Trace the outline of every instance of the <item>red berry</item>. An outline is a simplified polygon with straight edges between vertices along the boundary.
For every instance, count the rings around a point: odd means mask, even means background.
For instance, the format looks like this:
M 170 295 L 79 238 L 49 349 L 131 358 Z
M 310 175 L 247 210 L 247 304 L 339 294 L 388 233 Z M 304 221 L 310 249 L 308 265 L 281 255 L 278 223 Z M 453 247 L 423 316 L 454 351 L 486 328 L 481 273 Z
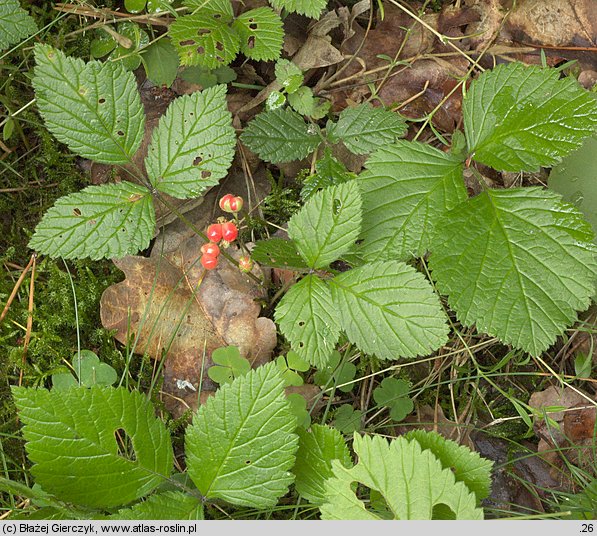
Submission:
M 229 202 L 228 204 L 230 208 L 231 212 L 236 213 L 240 211 L 242 209 L 243 205 L 243 201 L 242 197 L 238 196 L 237 197 L 233 197 Z
M 202 265 L 205 269 L 210 270 L 214 269 L 217 265 L 218 261 L 217 257 L 211 255 L 203 254 L 200 260 L 200 261 Z
M 226 222 L 221 225 L 222 238 L 229 243 L 234 241 L 238 235 L 238 230 L 236 226 L 233 222 Z
M 229 194 L 224 195 L 221 199 L 220 198 L 219 205 L 222 211 L 227 212 L 231 212 L 231 208 L 230 204 L 232 199 L 234 199 L 234 195 L 229 193 Z
M 223 233 L 222 224 L 213 224 L 208 227 L 206 232 L 208 239 L 212 242 L 218 242 L 222 239 Z
M 213 243 L 205 243 L 201 248 L 201 252 L 202 254 L 211 256 L 216 257 L 220 254 L 220 249 L 217 244 Z
M 253 267 L 253 262 L 249 256 L 241 256 L 239 259 L 239 270 L 246 273 L 251 271 Z

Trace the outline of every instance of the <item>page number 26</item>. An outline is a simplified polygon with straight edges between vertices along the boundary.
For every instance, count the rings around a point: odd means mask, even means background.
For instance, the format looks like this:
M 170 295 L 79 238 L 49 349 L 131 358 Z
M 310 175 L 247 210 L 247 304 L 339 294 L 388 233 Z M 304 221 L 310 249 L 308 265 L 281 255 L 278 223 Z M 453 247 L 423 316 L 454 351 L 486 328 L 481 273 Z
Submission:
M 593 531 L 593 525 L 591 524 L 581 524 L 581 528 L 580 532 L 585 533 L 592 533 Z

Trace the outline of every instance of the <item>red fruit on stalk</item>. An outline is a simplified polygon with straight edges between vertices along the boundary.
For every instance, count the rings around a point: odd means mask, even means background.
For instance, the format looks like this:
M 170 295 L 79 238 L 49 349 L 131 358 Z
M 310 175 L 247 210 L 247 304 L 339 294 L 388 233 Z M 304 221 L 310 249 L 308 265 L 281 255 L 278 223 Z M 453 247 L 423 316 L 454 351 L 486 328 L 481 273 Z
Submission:
M 231 212 L 236 213 L 240 211 L 242 209 L 243 205 L 243 201 L 242 197 L 238 196 L 237 197 L 233 197 L 229 202 L 229 207 Z
M 231 212 L 230 203 L 233 198 L 234 200 L 234 195 L 229 193 L 229 194 L 224 195 L 219 201 L 219 205 L 222 211 L 227 212 Z
M 211 256 L 216 257 L 220 254 L 220 249 L 218 245 L 214 243 L 207 243 L 202 246 L 200 250 L 202 254 Z
M 212 270 L 212 269 L 216 268 L 218 261 L 217 257 L 211 255 L 203 254 L 200 260 L 201 263 L 204 268 L 208 270 Z
M 220 224 L 211 224 L 207 229 L 206 234 L 208 238 L 211 242 L 219 242 L 222 238 L 223 234 L 222 225 Z
M 226 222 L 221 224 L 222 238 L 227 242 L 233 242 L 237 238 L 238 234 L 238 230 L 236 226 L 233 222 Z

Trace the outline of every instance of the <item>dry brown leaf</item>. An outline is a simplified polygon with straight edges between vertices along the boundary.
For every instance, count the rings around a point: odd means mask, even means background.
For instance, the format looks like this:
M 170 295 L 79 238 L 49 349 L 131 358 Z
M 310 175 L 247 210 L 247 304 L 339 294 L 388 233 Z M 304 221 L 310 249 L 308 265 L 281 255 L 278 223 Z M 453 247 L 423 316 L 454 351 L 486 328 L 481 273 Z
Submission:
M 146 353 L 155 359 L 165 359 L 163 391 L 167 394 L 166 407 L 176 416 L 180 416 L 187 407 L 196 408 L 200 382 L 202 377 L 201 391 L 214 391 L 216 387 L 207 376 L 206 371 L 212 365 L 211 354 L 216 348 L 231 345 L 239 347 L 241 354 L 255 366 L 268 361 L 276 342 L 276 329 L 272 320 L 259 316 L 261 308 L 258 300 L 264 297 L 263 287 L 239 271 L 237 267 L 222 259 L 216 269 L 208 272 L 202 280 L 203 269 L 198 261 L 203 240 L 195 236 L 182 244 L 180 249 L 163 257 L 149 258 L 131 256 L 113 261 L 125 274 L 125 280 L 106 289 L 100 303 L 102 324 L 107 329 L 116 331 L 116 339 L 122 343 L 137 339 L 136 353 Z M 261 270 L 257 265 L 252 272 L 258 277 L 263 277 Z M 237 258 L 241 251 L 228 248 L 231 255 Z

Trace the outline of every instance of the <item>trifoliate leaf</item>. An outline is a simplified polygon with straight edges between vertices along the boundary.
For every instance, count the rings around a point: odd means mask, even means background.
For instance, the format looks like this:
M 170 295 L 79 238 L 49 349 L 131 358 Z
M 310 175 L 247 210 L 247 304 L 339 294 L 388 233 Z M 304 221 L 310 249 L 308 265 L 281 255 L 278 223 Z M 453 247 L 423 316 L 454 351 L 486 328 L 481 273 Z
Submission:
M 80 355 L 75 355 L 72 361 L 72 366 L 76 376 L 79 378 L 80 385 L 84 387 L 91 387 L 95 385 L 111 386 L 117 381 L 118 377 L 115 369 L 106 363 L 102 363 L 94 352 L 87 350 L 81 350 Z M 56 387 L 55 383 L 52 384 Z
M 157 189 L 177 198 L 186 198 L 200 195 L 205 189 L 216 184 L 226 175 L 234 156 L 236 139 L 231 116 L 226 103 L 226 87 L 222 85 L 179 97 L 171 103 L 165 115 L 161 117 L 158 126 L 153 130 L 151 143 L 145 163 L 150 180 Z
M 357 181 L 351 181 L 338 185 L 329 187 L 313 195 L 305 204 L 288 222 L 288 234 L 295 243 L 299 252 L 305 260 L 310 268 L 318 269 L 325 267 L 351 249 L 359 235 L 361 222 L 361 198 Z
M 127 47 L 120 45 L 116 47 L 110 55 L 108 59 L 114 62 L 120 62 L 128 71 L 132 71 L 138 68 L 141 63 L 140 49 L 147 46 L 150 40 L 148 34 L 143 30 L 135 22 L 124 22 L 117 25 L 116 32 L 131 41 L 131 47 Z
M 202 494 L 209 499 L 220 498 L 233 504 L 266 509 L 275 505 L 279 497 L 285 494 L 293 478 L 289 471 L 293 464 L 297 447 L 296 420 L 290 411 L 284 392 L 283 381 L 273 362 L 258 368 L 222 387 L 200 407 L 185 437 L 188 473 Z
M 124 181 L 119 183 L 87 187 L 81 191 L 60 198 L 53 207 L 48 210 L 36 228 L 35 232 L 29 243 L 30 248 L 51 257 L 62 257 L 67 259 L 82 258 L 98 259 L 123 257 L 147 248 L 155 230 L 155 211 L 150 193 L 146 188 Z
M 318 127 L 312 124 L 308 125 L 300 115 L 287 108 L 261 113 L 247 125 L 240 139 L 263 160 L 274 163 L 281 163 L 304 158 L 314 151 L 322 141 Z
M 299 446 L 295 465 L 293 471 L 296 476 L 295 487 L 299 494 L 313 504 L 319 505 L 324 502 L 325 481 L 333 475 L 332 468 L 332 460 L 337 459 L 346 467 L 352 466 L 352 461 L 343 437 L 337 429 L 317 424 L 312 424 L 310 431 L 298 430 Z
M 180 59 L 181 65 L 198 65 L 206 68 L 213 69 L 223 65 L 228 65 L 236 56 L 240 50 L 240 36 L 228 24 L 227 19 L 218 13 L 206 13 L 202 11 L 195 14 L 179 17 L 169 27 L 169 34 L 173 44 L 177 48 Z
M 162 39 L 155 42 L 144 50 L 142 54 L 143 61 L 148 78 L 156 85 L 163 85 L 170 87 L 176 78 L 179 62 L 178 54 L 175 48 L 168 39 Z
M 282 107 L 286 102 L 286 98 L 284 94 L 278 91 L 272 91 L 268 96 L 265 102 L 266 110 L 269 111 L 275 110 Z
M 266 240 L 261 240 L 257 241 L 254 248 L 251 253 L 252 260 L 262 265 L 286 269 L 307 270 L 308 268 L 305 262 L 298 252 L 293 241 L 279 238 L 273 238 Z
M 276 62 L 275 69 L 275 74 L 276 80 L 285 90 L 288 94 L 292 94 L 299 89 L 303 83 L 304 79 L 302 71 L 296 64 L 286 59 L 280 59 Z
M 37 31 L 37 26 L 34 19 L 21 7 L 18 0 L 4 0 L 0 5 L 0 50 L 6 49 L 10 46 L 14 45 L 33 34 Z
M 349 404 L 344 404 L 339 407 L 335 414 L 334 427 L 344 434 L 350 434 L 361 430 L 362 426 L 361 422 L 363 415 L 362 411 L 356 410 Z
M 314 383 L 324 388 L 328 388 L 332 386 L 345 393 L 352 391 L 355 386 L 354 380 L 357 370 L 355 365 L 351 362 L 342 358 L 341 354 L 337 351 L 333 351 L 328 362 L 324 367 L 319 367 L 313 378 Z
M 413 430 L 404 436 L 409 440 L 416 440 L 424 450 L 430 450 L 440 462 L 443 468 L 451 470 L 456 480 L 464 483 L 469 490 L 475 494 L 478 502 L 489 496 L 491 485 L 491 475 L 492 461 L 483 458 L 477 453 L 464 446 L 445 438 L 438 433 L 421 430 Z
M 240 48 L 242 53 L 249 58 L 256 60 L 276 60 L 280 55 L 284 38 L 284 34 L 281 17 L 270 8 L 266 7 L 252 9 L 238 16 L 232 25 L 232 29 L 237 32 L 240 38 Z
M 280 356 L 276 358 L 275 362 L 284 381 L 285 386 L 300 386 L 304 383 L 303 379 L 298 372 L 306 372 L 310 368 L 308 362 L 302 358 L 295 352 L 291 350 L 287 354 L 286 356 Z
M 431 237 L 442 215 L 467 199 L 467 192 L 463 180 L 461 160 L 429 145 L 413 142 L 400 141 L 379 150 L 370 157 L 366 164 L 367 170 L 360 175 L 358 180 L 363 198 L 363 220 L 361 236 L 363 240 L 358 251 L 363 257 L 372 260 L 388 258 L 401 260 L 424 255 L 430 246 Z
M 117 45 L 117 43 L 115 39 L 104 31 L 97 30 L 97 37 L 93 39 L 90 45 L 90 53 L 92 58 L 95 59 L 101 58 L 105 56 L 115 49 Z
M 592 230 L 574 207 L 563 202 L 558 194 L 537 188 L 521 188 L 508 190 L 488 190 L 452 210 L 439 223 L 432 244 L 431 266 L 440 292 L 447 294 L 450 306 L 465 325 L 475 324 L 479 331 L 498 337 L 504 342 L 536 355 L 547 349 L 564 330 L 576 320 L 576 311 L 588 308 L 594 290 L 597 262 Z
M 414 410 L 414 405 L 412 401 L 408 396 L 410 389 L 410 385 L 406 380 L 390 377 L 383 379 L 380 385 L 373 392 L 373 398 L 378 405 L 386 407 L 390 409 L 390 417 L 397 422 L 401 421 Z
M 212 361 L 215 364 L 208 369 L 208 376 L 215 382 L 221 385 L 226 383 L 230 383 L 235 379 L 248 373 L 252 369 L 249 361 L 241 356 L 238 347 L 232 346 L 218 348 L 212 352 Z
M 330 280 L 335 313 L 339 316 L 341 326 L 350 341 L 365 353 L 374 354 L 381 359 L 397 359 L 401 357 L 415 357 L 419 355 L 426 355 L 442 346 L 447 340 L 448 328 L 445 315 L 440 305 L 439 299 L 423 275 L 404 263 L 396 261 L 371 263 L 345 272 Z
M 124 5 L 125 9 L 130 13 L 138 13 L 145 9 L 146 4 L 148 0 L 125 0 Z
M 36 44 L 35 49 L 36 66 L 34 71 L 33 84 L 36 94 L 38 108 L 48 128 L 58 140 L 68 145 L 69 149 L 82 157 L 107 164 L 130 163 L 143 138 L 145 117 L 137 89 L 137 85 L 133 74 L 125 71 L 122 66 L 111 62 L 90 61 L 86 65 L 82 60 L 65 56 L 62 52 L 47 45 Z
M 203 504 L 199 499 L 188 494 L 177 491 L 170 491 L 153 495 L 143 502 L 139 503 L 129 509 L 122 509 L 116 514 L 109 517 L 110 520 L 203 520 Z
M 314 193 L 326 187 L 346 182 L 357 177 L 354 173 L 349 172 L 344 165 L 333 156 L 329 148 L 325 148 L 323 157 L 315 163 L 316 173 L 306 178 L 301 191 L 301 197 L 306 200 L 310 198 Z
M 333 142 L 342 141 L 349 150 L 356 154 L 368 154 L 383 146 L 395 141 L 406 133 L 406 125 L 403 119 L 396 113 L 380 108 L 375 108 L 368 104 L 362 104 L 357 106 L 345 109 L 341 112 L 337 123 L 328 123 L 327 130 L 328 139 Z
M 295 111 L 302 115 L 310 116 L 315 109 L 316 105 L 316 101 L 312 89 L 306 86 L 302 86 L 292 93 L 289 93 L 288 98 L 289 103 Z
M 13 388 L 13 395 L 23 424 L 23 433 L 29 458 L 34 464 L 30 471 L 44 490 L 67 502 L 94 507 L 109 507 L 122 505 L 144 496 L 169 476 L 174 461 L 170 436 L 163 422 L 155 417 L 154 409 L 147 397 L 139 392 L 130 392 L 123 388 L 118 389 L 95 386 L 90 389 L 76 388 L 48 391 L 44 389 Z
M 282 9 L 283 8 L 290 12 L 294 12 L 305 15 L 309 17 L 317 19 L 320 17 L 321 13 L 327 4 L 327 0 L 270 0 L 271 5 L 278 9 Z
M 318 367 L 322 367 L 327 364 L 339 338 L 340 328 L 334 309 L 329 287 L 315 275 L 310 274 L 291 287 L 276 307 L 275 316 L 276 321 L 279 325 L 281 333 L 290 341 L 292 349 L 302 358 Z
M 320 506 L 322 519 L 355 520 L 359 519 L 370 520 L 381 519 L 378 515 L 367 509 L 365 505 L 355 494 L 351 487 L 355 481 L 382 494 L 392 519 L 401 520 L 429 520 L 435 518 L 434 513 L 440 505 L 452 511 L 456 519 L 483 520 L 483 510 L 476 507 L 476 496 L 469 491 L 463 482 L 457 482 L 452 472 L 444 468 L 430 450 L 423 450 L 417 441 L 409 441 L 402 437 L 395 439 L 390 443 L 380 436 L 362 437 L 355 433 L 353 447 L 359 461 L 357 465 L 349 469 L 345 467 L 337 460 L 331 462 L 334 475 L 325 482 L 325 503 Z
M 560 79 L 560 71 L 553 69 L 543 69 L 537 66 L 526 66 L 520 63 L 501 64 L 481 75 L 471 85 L 463 102 L 463 117 L 469 153 L 478 161 L 499 170 L 510 171 L 535 171 L 541 166 L 551 166 L 582 144 L 583 140 L 597 130 L 597 97 L 584 90 L 571 76 Z

